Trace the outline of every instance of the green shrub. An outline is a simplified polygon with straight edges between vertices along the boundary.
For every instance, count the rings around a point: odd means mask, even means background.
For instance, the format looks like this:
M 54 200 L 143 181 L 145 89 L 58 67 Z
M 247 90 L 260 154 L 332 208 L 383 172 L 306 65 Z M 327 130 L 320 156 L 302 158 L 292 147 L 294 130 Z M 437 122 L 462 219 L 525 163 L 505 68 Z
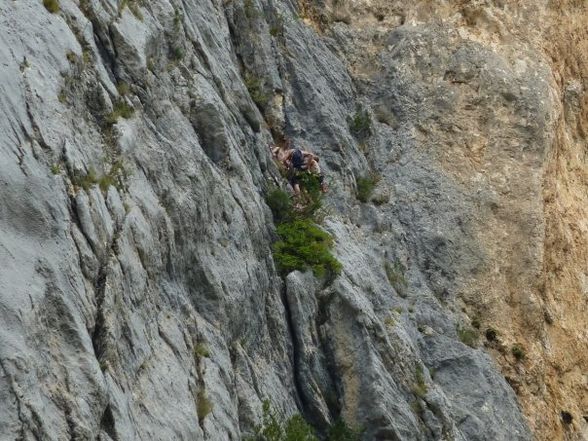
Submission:
M 183 59 L 185 55 L 183 48 L 179 47 L 174 47 L 172 51 L 172 59 L 175 61 L 179 61 Z
M 59 12 L 60 8 L 59 0 L 43 0 L 43 4 L 46 9 L 51 13 L 55 13 Z
M 424 397 L 428 391 L 428 389 L 424 378 L 424 374 L 422 366 L 418 365 L 415 372 L 415 382 L 413 385 L 412 390 L 415 395 L 420 398 Z
M 117 160 L 111 167 L 109 172 L 99 178 L 97 182 L 100 188 L 105 193 L 111 185 L 119 189 L 121 188 L 120 184 L 120 179 L 127 174 L 123 164 L 122 160 Z
M 358 139 L 362 140 L 368 138 L 372 133 L 372 121 L 369 113 L 366 108 L 365 110 L 359 105 L 354 115 L 350 118 L 348 122 L 351 133 Z
M 357 191 L 356 196 L 358 200 L 364 203 L 367 203 L 372 195 L 373 191 L 379 180 L 378 176 L 372 175 L 364 177 L 360 177 L 356 179 Z
M 274 187 L 266 194 L 266 203 L 271 209 L 275 223 L 281 223 L 291 219 L 293 214 L 292 211 L 292 201 L 290 195 L 285 191 L 278 187 Z
M 59 164 L 57 163 L 55 163 L 51 165 L 51 171 L 53 175 L 59 175 L 61 172 L 61 168 Z
M 75 186 L 83 188 L 87 192 L 90 188 L 90 187 L 98 183 L 98 179 L 95 170 L 90 166 L 86 175 L 82 175 L 78 173 L 73 176 L 72 182 Z
M 361 433 L 359 429 L 349 427 L 343 419 L 338 419 L 330 428 L 328 432 L 328 436 L 327 441 L 359 441 L 360 439 Z
M 115 102 L 113 106 L 113 111 L 106 116 L 106 122 L 109 126 L 115 124 L 120 117 L 127 119 L 131 118 L 135 111 L 133 107 L 129 105 L 126 101 L 121 99 Z
M 253 3 L 253 0 L 244 0 L 244 11 L 246 16 L 249 20 L 253 20 L 257 18 L 259 14 Z
M 280 240 L 273 245 L 274 258 L 282 275 L 286 275 L 295 270 L 303 271 L 310 268 L 317 277 L 327 275 L 331 277 L 339 273 L 342 265 L 329 251 L 333 244 L 332 237 L 308 219 L 295 219 L 297 220 L 280 224 L 277 229 Z
M 262 80 L 250 72 L 246 72 L 244 78 L 244 82 L 247 89 L 253 101 L 261 108 L 265 107 L 269 101 L 270 97 L 263 90 L 263 84 Z
M 322 208 L 323 193 L 321 191 L 321 185 L 318 176 L 309 172 L 299 173 L 298 179 L 301 190 L 300 198 L 301 200 L 301 206 L 296 209 L 297 214 L 301 217 L 306 218 L 314 217 L 317 212 Z
M 269 401 L 267 399 L 263 404 L 263 409 L 262 424 L 256 426 L 254 436 L 246 438 L 245 441 L 318 441 L 313 429 L 300 415 L 294 415 L 284 422 L 271 408 Z
M 66 54 L 66 58 L 67 58 L 69 63 L 74 64 L 77 62 L 78 58 L 74 51 L 68 51 Z
M 297 414 L 288 419 L 286 423 L 284 428 L 285 434 L 284 441 L 319 441 L 315 434 L 313 429 L 304 419 L 301 415 Z
M 281 417 L 272 409 L 269 400 L 263 401 L 263 412 L 261 424 L 255 427 L 253 436 L 244 439 L 247 441 L 319 441 L 314 430 L 305 420 L 301 415 L 297 414 L 285 420 Z M 343 419 L 338 419 L 328 430 L 328 435 L 325 441 L 360 441 L 360 431 L 350 428 Z
M 118 82 L 116 87 L 118 92 L 121 96 L 125 96 L 125 95 L 129 94 L 130 90 L 128 83 L 124 82 Z
M 477 330 L 471 328 L 463 327 L 458 326 L 457 331 L 460 341 L 465 344 L 473 348 L 476 348 L 478 340 L 479 335 Z
M 405 291 L 408 286 L 408 283 L 406 279 L 405 274 L 406 269 L 402 263 L 397 259 L 393 263 L 385 262 L 384 266 L 387 277 L 389 282 L 396 292 L 401 296 L 405 296 Z
M 195 354 L 197 358 L 207 358 L 210 356 L 210 352 L 208 348 L 204 343 L 200 342 L 195 346 L 194 351 Z
M 291 196 L 285 191 L 277 187 L 272 188 L 266 195 L 266 201 L 272 212 L 276 224 L 297 219 L 313 219 L 317 221 L 316 216 L 318 212 L 322 207 L 322 194 L 320 190 L 320 183 L 318 177 L 308 172 L 300 173 L 298 177 L 301 189 L 301 194 L 297 197 L 298 203 L 294 206 Z
M 213 409 L 213 404 L 206 395 L 206 393 L 202 390 L 197 393 L 197 410 L 199 421 L 202 422 L 205 418 Z
M 511 351 L 513 355 L 517 360 L 517 361 L 521 361 L 525 359 L 526 355 L 525 351 L 520 345 L 516 344 L 514 346 L 513 344 Z

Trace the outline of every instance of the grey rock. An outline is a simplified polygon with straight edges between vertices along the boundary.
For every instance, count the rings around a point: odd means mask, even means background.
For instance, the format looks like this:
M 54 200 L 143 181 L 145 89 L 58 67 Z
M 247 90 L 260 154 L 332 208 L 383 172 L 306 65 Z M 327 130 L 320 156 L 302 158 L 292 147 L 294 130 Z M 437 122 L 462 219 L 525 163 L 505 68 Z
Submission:
M 352 31 L 340 22 L 322 37 L 300 19 L 290 2 L 132 2 L 119 13 L 114 2 L 88 1 L 82 10 L 67 1 L 59 14 L 50 14 L 36 1 L 11 2 L 0 7 L 0 112 L 0 374 L 0 439 L 160 440 L 242 440 L 259 421 L 264 399 L 285 415 L 301 412 L 322 434 L 339 416 L 365 429 L 365 440 L 528 440 L 532 437 L 515 395 L 489 355 L 460 343 L 455 326 L 465 320 L 458 306 L 469 282 L 490 269 L 495 258 L 479 237 L 485 215 L 499 222 L 510 192 L 541 198 L 540 173 L 551 139 L 547 128 L 552 118 L 545 66 L 538 62 L 533 87 L 500 56 L 476 43 L 461 40 L 439 25 L 401 26 L 387 34 L 373 78 L 355 80 L 348 66 L 356 50 Z M 281 281 L 270 254 L 275 230 L 262 195 L 271 182 L 283 182 L 267 148 L 273 134 L 285 135 L 318 153 L 331 185 L 323 228 L 333 235 L 343 271 L 330 286 L 308 273 L 294 272 Z M 477 140 L 452 117 L 465 103 L 477 107 L 488 125 L 485 159 L 479 156 Z M 116 159 L 125 163 L 121 186 L 77 188 L 73 176 L 93 167 L 105 176 Z M 355 179 L 372 171 L 379 173 L 378 205 L 360 204 L 354 197 Z M 375 119 L 372 136 L 363 143 L 352 134 L 348 123 L 361 103 Z M 132 87 L 124 99 L 136 112 L 110 126 L 103 121 L 120 97 L 114 86 L 123 81 Z M 516 227 L 527 237 L 540 237 L 542 224 L 537 204 L 520 211 Z M 454 173 L 451 160 L 463 152 L 449 150 L 451 136 L 470 146 L 473 164 L 466 177 Z M 538 246 L 521 244 L 517 255 L 530 262 L 525 281 L 536 275 Z M 245 71 L 257 76 L 268 103 L 255 103 L 244 80 Z M 92 61 L 76 71 L 67 61 L 68 50 L 91 53 Z M 404 289 L 388 280 L 385 263 L 402 262 Z M 507 179 L 513 161 L 525 161 L 526 175 L 516 181 Z M 64 85 L 63 72 L 74 78 L 66 105 L 56 98 Z M 424 367 L 425 394 L 414 393 L 418 367 Z M 504 130 L 496 106 L 514 115 Z M 577 87 L 568 87 L 569 106 L 578 101 Z M 64 165 L 55 177 L 49 170 L 54 163 Z M 534 303 L 527 305 L 532 316 L 541 313 Z M 492 173 L 476 174 L 484 166 Z

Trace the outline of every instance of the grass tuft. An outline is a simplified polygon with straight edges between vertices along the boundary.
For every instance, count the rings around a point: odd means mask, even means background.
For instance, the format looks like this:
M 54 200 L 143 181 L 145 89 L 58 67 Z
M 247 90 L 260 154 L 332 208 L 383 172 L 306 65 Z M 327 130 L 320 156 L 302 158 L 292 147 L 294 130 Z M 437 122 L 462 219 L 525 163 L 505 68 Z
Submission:
M 43 0 L 43 4 L 44 6 L 49 12 L 54 14 L 60 11 L 60 7 L 59 0 Z
M 213 408 L 213 404 L 212 403 L 204 391 L 202 390 L 197 393 L 197 410 L 199 421 L 202 422 L 206 417 L 208 415 L 212 412 Z
M 114 103 L 112 112 L 106 116 L 106 123 L 110 126 L 116 124 L 117 120 L 121 117 L 127 119 L 131 118 L 135 111 L 133 107 L 128 104 L 125 100 L 119 100 Z
M 209 358 L 210 356 L 210 352 L 206 344 L 205 344 L 201 342 L 196 345 L 194 349 L 194 352 L 198 359 L 199 358 Z
M 516 344 L 512 346 L 511 352 L 516 359 L 518 361 L 522 361 L 526 358 L 526 354 L 525 351 L 522 346 Z

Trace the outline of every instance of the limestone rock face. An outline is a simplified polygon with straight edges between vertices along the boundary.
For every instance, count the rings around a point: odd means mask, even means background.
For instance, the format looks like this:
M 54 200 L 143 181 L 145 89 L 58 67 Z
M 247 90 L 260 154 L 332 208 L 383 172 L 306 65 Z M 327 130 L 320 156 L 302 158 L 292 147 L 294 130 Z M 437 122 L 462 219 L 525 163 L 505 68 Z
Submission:
M 252 432 L 267 398 L 282 415 L 303 414 L 321 436 L 338 417 L 363 429 L 364 440 L 588 440 L 588 272 L 587 63 L 586 6 L 580 2 L 442 2 L 353 1 L 199 0 L 62 0 L 53 14 L 39 0 L 19 0 L 0 3 L 0 440 L 241 440 Z M 319 154 L 330 185 L 322 227 L 332 235 L 342 272 L 331 284 L 301 271 L 280 278 L 271 254 L 276 228 L 263 196 L 270 186 L 285 185 L 267 146 L 283 135 Z M 365 204 L 356 199 L 357 178 L 377 177 L 375 190 Z

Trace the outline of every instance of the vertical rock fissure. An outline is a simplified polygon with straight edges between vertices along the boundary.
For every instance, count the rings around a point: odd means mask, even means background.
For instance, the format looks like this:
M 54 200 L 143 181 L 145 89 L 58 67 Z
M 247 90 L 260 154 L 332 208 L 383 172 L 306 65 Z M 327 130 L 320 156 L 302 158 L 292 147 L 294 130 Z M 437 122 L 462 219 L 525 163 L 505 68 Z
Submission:
M 288 331 L 292 344 L 292 354 L 293 376 L 295 390 L 296 394 L 295 399 L 298 407 L 303 415 L 307 415 L 307 404 L 304 395 L 303 395 L 299 370 L 299 343 L 296 335 L 295 328 L 287 296 L 287 287 L 285 281 L 284 282 L 281 291 L 281 299 L 284 307 Z

